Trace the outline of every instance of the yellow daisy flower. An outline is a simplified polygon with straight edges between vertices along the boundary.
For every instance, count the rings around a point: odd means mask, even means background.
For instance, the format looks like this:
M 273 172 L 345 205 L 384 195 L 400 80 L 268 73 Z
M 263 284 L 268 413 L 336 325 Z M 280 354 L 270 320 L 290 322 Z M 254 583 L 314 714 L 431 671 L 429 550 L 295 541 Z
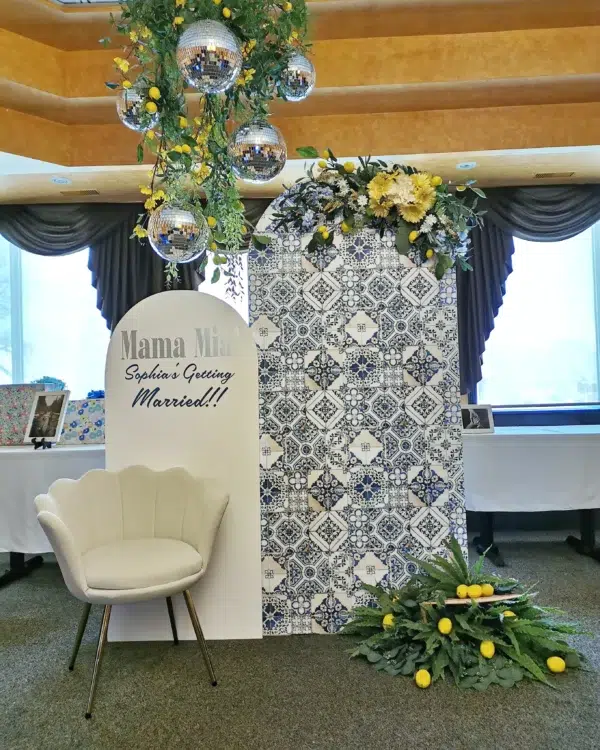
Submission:
M 384 197 L 389 189 L 393 180 L 392 176 L 384 172 L 380 172 L 368 183 L 368 193 L 372 201 L 377 201 Z
M 371 200 L 369 206 L 374 216 L 381 218 L 385 218 L 389 213 L 391 206 L 391 204 L 385 201 L 381 203 L 377 201 Z
M 426 209 L 420 204 L 415 203 L 404 206 L 399 209 L 402 217 L 406 222 L 413 223 L 418 223 L 423 219 L 426 213 Z

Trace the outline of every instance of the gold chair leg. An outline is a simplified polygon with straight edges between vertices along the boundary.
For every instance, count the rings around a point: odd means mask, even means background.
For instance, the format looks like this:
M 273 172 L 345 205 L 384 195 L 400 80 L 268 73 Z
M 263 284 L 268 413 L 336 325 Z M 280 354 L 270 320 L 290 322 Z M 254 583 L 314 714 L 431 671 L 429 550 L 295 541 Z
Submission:
M 179 641 L 178 636 L 172 601 L 172 599 L 169 595 L 166 600 L 168 611 L 169 618 L 173 636 L 174 645 L 178 645 Z
M 194 630 L 208 671 L 211 681 L 212 686 L 217 686 L 217 681 L 216 676 L 212 664 L 207 646 L 200 624 L 191 594 L 190 594 L 189 590 L 184 590 L 183 594 Z
M 72 671 L 74 668 L 75 663 L 87 623 L 92 605 L 90 603 L 86 603 L 80 618 L 76 639 L 73 649 L 68 669 Z
M 98 640 L 97 649 L 89 696 L 85 718 L 88 719 L 92 717 L 92 708 L 94 699 L 100 664 L 106 640 L 112 605 L 105 605 Z

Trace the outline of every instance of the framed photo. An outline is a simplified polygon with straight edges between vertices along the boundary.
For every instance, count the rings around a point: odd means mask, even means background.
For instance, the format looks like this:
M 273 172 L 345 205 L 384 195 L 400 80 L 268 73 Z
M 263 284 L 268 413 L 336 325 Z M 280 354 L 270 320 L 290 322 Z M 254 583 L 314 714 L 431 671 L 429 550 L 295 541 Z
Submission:
M 461 410 L 462 414 L 462 424 L 464 432 L 494 433 L 494 425 L 492 409 L 491 405 L 483 405 L 477 404 L 471 405 L 463 406 Z
M 61 435 L 66 411 L 69 400 L 70 391 L 43 391 L 35 394 L 24 439 L 24 443 L 32 443 L 34 439 L 44 439 L 48 442 L 58 442 Z

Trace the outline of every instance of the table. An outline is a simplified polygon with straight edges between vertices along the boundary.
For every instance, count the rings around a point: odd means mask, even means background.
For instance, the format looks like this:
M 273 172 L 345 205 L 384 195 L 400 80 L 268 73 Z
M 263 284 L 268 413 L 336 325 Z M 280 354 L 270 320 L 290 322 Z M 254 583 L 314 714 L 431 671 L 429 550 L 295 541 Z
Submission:
M 569 537 L 568 541 L 580 552 L 600 559 L 600 552 L 595 548 L 594 527 L 594 509 L 600 507 L 600 425 L 569 426 L 501 427 L 491 434 L 464 433 L 465 492 L 467 510 L 484 512 L 484 522 L 478 546 L 483 549 L 493 543 L 493 512 L 528 512 L 570 510 L 580 510 L 581 538 Z
M 49 450 L 34 450 L 32 446 L 12 446 L 0 447 L 0 551 L 10 551 L 10 569 L 0 577 L 0 586 L 27 575 L 43 562 L 39 555 L 25 562 L 25 554 L 52 552 L 51 547 L 36 518 L 34 499 L 38 494 L 46 492 L 52 483 L 59 478 L 78 478 L 90 469 L 104 467 L 104 445 L 54 447 Z

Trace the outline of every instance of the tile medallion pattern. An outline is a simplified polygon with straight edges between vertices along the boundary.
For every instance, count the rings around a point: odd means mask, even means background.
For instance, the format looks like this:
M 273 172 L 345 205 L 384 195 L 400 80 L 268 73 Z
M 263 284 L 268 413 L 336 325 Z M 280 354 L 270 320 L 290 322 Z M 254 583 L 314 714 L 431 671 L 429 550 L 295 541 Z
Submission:
M 251 325 L 259 351 L 261 508 L 263 569 L 263 619 L 265 635 L 338 632 L 356 603 L 369 603 L 362 583 L 402 585 L 418 568 L 407 556 L 423 559 L 436 552 L 451 533 L 466 545 L 459 397 L 455 281 L 451 272 L 440 284 L 427 267 L 420 267 L 395 252 L 393 236 L 381 237 L 368 230 L 351 237 L 337 238 L 333 246 L 316 255 L 306 252 L 307 238 L 291 234 L 272 234 L 272 243 L 249 254 L 249 301 Z M 261 233 L 270 233 L 268 214 L 259 225 Z

